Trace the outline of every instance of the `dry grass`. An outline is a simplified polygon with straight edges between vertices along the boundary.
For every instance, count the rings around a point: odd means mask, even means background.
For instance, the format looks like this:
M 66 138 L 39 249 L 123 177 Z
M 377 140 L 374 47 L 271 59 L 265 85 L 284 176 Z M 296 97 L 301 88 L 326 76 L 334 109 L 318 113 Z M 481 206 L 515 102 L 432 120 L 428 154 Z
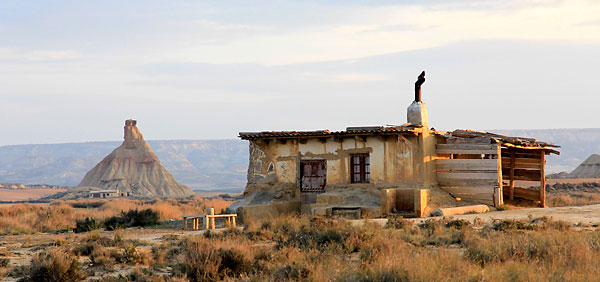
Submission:
M 600 273 L 600 230 L 582 230 L 549 218 L 540 218 L 524 220 L 500 220 L 475 226 L 463 220 L 430 220 L 417 224 L 401 219 L 394 219 L 385 227 L 368 222 L 362 226 L 353 226 L 349 221 L 295 216 L 281 216 L 246 226 L 245 230 L 229 229 L 219 233 L 213 232 L 198 236 L 167 236 L 159 243 L 144 243 L 122 237 L 128 230 L 111 233 L 97 231 L 63 238 L 59 246 L 65 257 L 81 256 L 84 262 L 81 271 L 102 281 L 364 281 L 595 281 Z M 42 253 L 57 247 L 39 245 Z M 114 273 L 125 273 L 120 277 Z
M 66 230 L 74 228 L 77 220 L 88 218 L 104 219 L 133 209 L 151 209 L 160 213 L 160 220 L 179 219 L 186 214 L 204 214 L 208 207 L 214 207 L 217 212 L 223 210 L 233 202 L 222 199 L 206 199 L 198 197 L 192 199 L 184 200 L 167 199 L 143 200 L 122 199 L 100 200 L 56 201 L 49 205 L 35 204 L 16 204 L 9 206 L 0 207 L 0 234 L 22 234 L 60 230 Z
M 551 207 L 574 206 L 579 206 L 595 204 L 600 204 L 600 193 L 594 193 L 576 192 L 574 193 L 566 194 L 562 193 L 558 194 L 548 194 L 546 202 Z

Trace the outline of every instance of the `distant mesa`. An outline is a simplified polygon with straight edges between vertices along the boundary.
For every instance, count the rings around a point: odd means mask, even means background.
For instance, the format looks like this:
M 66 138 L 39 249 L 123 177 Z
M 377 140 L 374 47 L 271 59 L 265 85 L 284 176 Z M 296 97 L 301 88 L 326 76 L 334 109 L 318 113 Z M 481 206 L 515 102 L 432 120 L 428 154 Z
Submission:
M 568 178 L 600 178 L 600 155 L 596 154 L 592 154 L 582 163 L 574 170 L 570 173 Z
M 124 135 L 124 142 L 86 174 L 78 187 L 96 187 L 100 190 L 119 190 L 122 192 L 129 192 L 132 196 L 153 197 L 185 197 L 195 194 L 188 187 L 177 182 L 173 176 L 162 166 L 159 160 L 143 137 L 136 125 L 136 120 L 125 120 Z
M 592 154 L 583 162 L 576 167 L 571 173 L 563 172 L 552 174 L 548 176 L 548 178 L 559 179 L 573 179 L 596 178 L 600 178 L 600 155 L 596 154 Z

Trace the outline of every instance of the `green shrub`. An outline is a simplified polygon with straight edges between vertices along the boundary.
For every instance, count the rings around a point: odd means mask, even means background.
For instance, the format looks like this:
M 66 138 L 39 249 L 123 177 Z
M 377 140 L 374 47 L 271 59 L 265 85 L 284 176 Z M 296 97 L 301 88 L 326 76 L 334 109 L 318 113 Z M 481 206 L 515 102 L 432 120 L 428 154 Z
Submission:
M 85 276 L 81 271 L 81 266 L 77 258 L 63 251 L 56 249 L 39 253 L 33 256 L 26 276 L 19 281 L 60 282 L 79 281 L 85 278 Z
M 75 233 L 90 232 L 88 231 L 96 230 L 102 228 L 102 223 L 97 220 L 94 218 L 86 218 L 83 220 L 77 220 L 76 223 L 76 227 L 74 230 Z
M 158 225 L 160 216 L 159 213 L 151 209 L 139 210 L 130 210 L 127 212 L 122 212 L 120 216 L 116 216 L 110 217 L 105 220 L 104 225 L 108 230 L 112 230 L 129 227 L 139 226 L 143 227 L 147 226 Z

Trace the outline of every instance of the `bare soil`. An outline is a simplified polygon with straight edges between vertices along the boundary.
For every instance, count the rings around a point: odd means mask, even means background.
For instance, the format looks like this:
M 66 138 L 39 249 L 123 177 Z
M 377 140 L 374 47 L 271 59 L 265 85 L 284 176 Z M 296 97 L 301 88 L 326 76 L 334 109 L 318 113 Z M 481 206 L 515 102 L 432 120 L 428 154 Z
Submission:
M 530 217 L 536 218 L 545 216 L 550 217 L 554 220 L 568 222 L 575 225 L 590 226 L 600 226 L 600 204 L 595 205 L 579 206 L 544 208 L 529 208 L 491 212 L 479 214 L 470 214 L 453 216 L 455 218 L 469 220 L 471 222 L 477 218 L 487 221 L 494 219 L 526 219 Z
M 17 201 L 36 200 L 49 195 L 57 193 L 66 191 L 66 189 L 46 189 L 42 188 L 38 189 L 29 188 L 21 189 L 10 189 L 0 188 L 0 201 Z

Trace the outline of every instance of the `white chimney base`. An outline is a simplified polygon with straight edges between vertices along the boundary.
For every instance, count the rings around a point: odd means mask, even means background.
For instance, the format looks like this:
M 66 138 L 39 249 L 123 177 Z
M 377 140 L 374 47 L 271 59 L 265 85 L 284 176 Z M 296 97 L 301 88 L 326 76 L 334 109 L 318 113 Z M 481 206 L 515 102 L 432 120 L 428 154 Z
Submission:
M 414 101 L 408 108 L 407 113 L 407 117 L 408 123 L 412 124 L 413 125 L 420 125 L 426 128 L 428 128 L 428 117 L 427 112 L 426 105 L 424 102 L 420 102 Z

